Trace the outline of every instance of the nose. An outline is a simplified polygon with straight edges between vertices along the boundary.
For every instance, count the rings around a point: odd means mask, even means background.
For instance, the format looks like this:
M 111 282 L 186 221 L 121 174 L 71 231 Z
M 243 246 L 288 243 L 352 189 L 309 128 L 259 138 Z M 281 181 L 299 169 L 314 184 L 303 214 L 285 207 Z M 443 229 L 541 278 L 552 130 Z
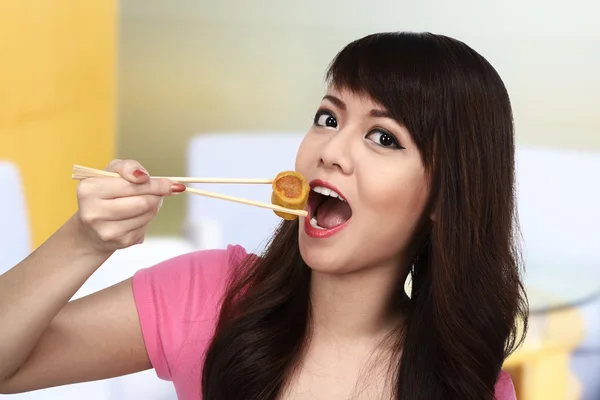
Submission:
M 333 169 L 337 169 L 344 174 L 352 174 L 353 170 L 353 165 L 351 151 L 351 139 L 349 132 L 345 132 L 340 130 L 330 136 L 326 142 L 325 141 L 321 147 L 320 153 L 320 164 L 327 168 Z

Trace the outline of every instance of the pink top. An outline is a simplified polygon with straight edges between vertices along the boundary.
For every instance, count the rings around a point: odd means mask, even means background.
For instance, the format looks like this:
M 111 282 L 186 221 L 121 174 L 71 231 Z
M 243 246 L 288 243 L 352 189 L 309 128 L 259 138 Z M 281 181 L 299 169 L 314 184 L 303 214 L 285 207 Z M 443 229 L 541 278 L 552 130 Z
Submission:
M 241 246 L 228 246 L 227 250 L 206 250 L 183 255 L 163 262 L 155 266 L 138 271 L 133 278 L 133 291 L 147 351 L 151 362 L 159 378 L 173 381 L 179 400 L 201 400 L 201 380 L 203 363 L 207 347 L 214 332 L 218 315 L 220 301 L 224 292 L 228 272 L 234 264 L 248 254 Z M 510 376 L 503 371 L 496 386 L 496 400 L 516 400 L 515 391 Z

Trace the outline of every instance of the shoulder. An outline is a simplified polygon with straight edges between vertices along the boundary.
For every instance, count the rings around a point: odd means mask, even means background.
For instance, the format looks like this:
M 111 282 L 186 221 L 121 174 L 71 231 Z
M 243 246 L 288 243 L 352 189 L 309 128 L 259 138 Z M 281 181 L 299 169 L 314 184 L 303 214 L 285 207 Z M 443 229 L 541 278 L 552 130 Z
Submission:
M 172 379 L 176 369 L 187 360 L 182 355 L 187 347 L 192 346 L 195 350 L 192 354 L 198 355 L 198 349 L 207 346 L 214 330 L 220 309 L 220 305 L 229 279 L 235 270 L 249 255 L 243 247 L 230 245 L 226 249 L 204 250 L 181 255 L 144 269 L 137 271 L 132 280 L 134 298 L 147 351 L 153 366 L 159 376 L 164 379 Z
M 516 400 L 516 394 L 514 386 L 512 380 L 510 376 L 507 371 L 502 371 L 499 377 L 495 386 L 495 400 Z
M 214 289 L 215 285 L 227 279 L 236 265 L 242 262 L 248 255 L 243 247 L 231 245 L 225 249 L 203 250 L 181 255 L 164 261 L 156 265 L 139 270 L 134 276 L 134 289 L 150 284 L 152 289 L 159 289 L 163 291 L 171 291 L 173 295 L 191 290 L 198 291 L 204 289 Z
M 151 275 L 158 275 L 171 281 L 175 280 L 182 275 L 187 276 L 201 276 L 209 278 L 218 278 L 227 275 L 230 271 L 231 267 L 243 260 L 248 254 L 243 247 L 235 245 L 230 245 L 225 249 L 221 249 L 201 250 L 181 255 L 164 261 L 151 267 L 142 269 L 136 273 L 135 277 Z

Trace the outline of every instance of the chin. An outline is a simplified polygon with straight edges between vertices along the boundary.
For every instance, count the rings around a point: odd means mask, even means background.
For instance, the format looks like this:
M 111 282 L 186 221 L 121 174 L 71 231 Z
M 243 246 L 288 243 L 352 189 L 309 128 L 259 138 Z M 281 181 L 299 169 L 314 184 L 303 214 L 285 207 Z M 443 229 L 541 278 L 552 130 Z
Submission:
M 356 257 L 347 251 L 348 247 L 340 243 L 324 246 L 323 243 L 307 237 L 301 233 L 299 239 L 299 247 L 300 253 L 304 261 L 311 270 L 324 273 L 337 274 L 341 274 L 348 273 L 353 271 L 352 264 L 356 264 Z

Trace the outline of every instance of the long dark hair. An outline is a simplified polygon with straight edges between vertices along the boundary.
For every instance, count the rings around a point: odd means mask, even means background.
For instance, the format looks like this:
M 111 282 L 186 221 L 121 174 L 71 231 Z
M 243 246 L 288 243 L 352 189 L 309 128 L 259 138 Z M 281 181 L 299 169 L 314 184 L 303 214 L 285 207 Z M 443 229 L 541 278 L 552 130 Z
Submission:
M 504 84 L 493 67 L 480 55 L 462 42 L 448 37 L 426 33 L 384 33 L 371 35 L 351 43 L 336 56 L 327 73 L 328 84 L 367 95 L 385 107 L 410 133 L 419 149 L 432 186 L 431 205 L 433 223 L 427 220 L 410 273 L 412 285 L 405 326 L 396 333 L 396 342 L 402 357 L 394 367 L 394 396 L 401 400 L 470 399 L 493 399 L 495 385 L 505 359 L 521 342 L 516 326 L 521 320 L 521 333 L 526 332 L 528 308 L 520 276 L 520 259 L 515 201 L 514 134 L 511 105 Z M 241 264 L 234 274 L 224 299 L 215 335 L 206 355 L 202 379 L 204 400 L 272 400 L 280 396 L 310 339 L 310 270 L 301 258 L 298 243 L 298 221 L 283 221 L 265 253 L 254 261 Z

